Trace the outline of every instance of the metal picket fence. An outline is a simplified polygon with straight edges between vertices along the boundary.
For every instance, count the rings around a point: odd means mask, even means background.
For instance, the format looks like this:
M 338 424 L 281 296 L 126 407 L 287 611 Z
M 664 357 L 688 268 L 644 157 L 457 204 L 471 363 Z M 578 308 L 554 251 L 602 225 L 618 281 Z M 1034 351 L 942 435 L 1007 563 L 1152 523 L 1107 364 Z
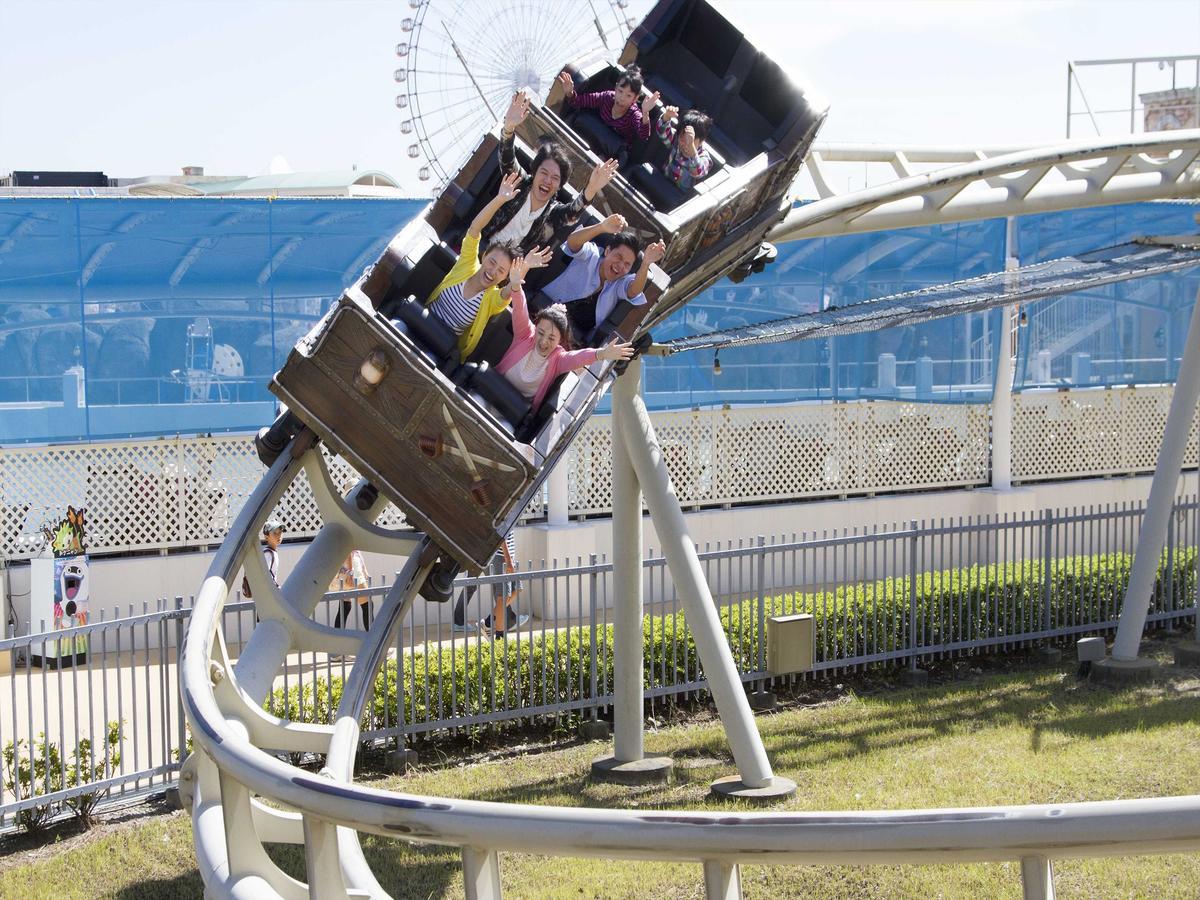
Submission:
M 929 660 L 1016 647 L 1114 630 L 1144 507 L 1130 504 L 956 520 L 932 520 L 855 532 L 745 540 L 699 553 L 744 681 L 762 686 L 883 665 L 916 667 Z M 459 580 L 456 592 L 473 592 L 464 620 L 471 624 L 490 613 L 495 593 L 518 589 L 516 609 L 530 617 L 497 638 L 485 630 L 455 631 L 453 603 L 433 606 L 398 633 L 364 721 L 363 739 L 387 746 L 402 745 L 419 736 L 518 720 L 548 722 L 567 716 L 601 717 L 612 700 L 612 564 L 593 558 Z M 116 800 L 170 785 L 188 748 L 179 702 L 175 653 L 191 610 L 181 597 L 118 618 L 101 613 L 88 625 L 52 637 L 81 639 L 88 649 L 71 668 L 32 668 L 27 663 L 51 635 L 43 633 L 0 641 L 0 745 L 36 774 L 31 783 L 14 782 L 10 765 L 0 780 L 0 829 L 12 827 L 21 811 L 99 791 Z M 664 561 L 652 552 L 643 567 L 646 697 L 652 705 L 705 690 L 706 684 Z M 1152 627 L 1194 624 L 1197 614 L 1197 560 L 1200 502 L 1191 495 L 1176 501 L 1148 621 Z M 318 652 L 292 655 L 276 681 L 270 707 L 277 715 L 328 722 L 351 662 Z M 798 612 L 814 615 L 814 665 L 809 673 L 774 676 L 766 668 L 766 627 L 771 616 Z M 235 657 L 255 625 L 252 601 L 227 604 L 223 623 L 226 642 Z M 313 615 L 331 625 L 345 602 L 352 617 L 343 627 L 359 627 L 358 591 L 328 594 Z M 96 777 L 70 782 L 70 761 L 86 740 L 95 749 Z M 122 722 L 123 735 L 114 749 L 103 740 L 107 722 Z M 385 579 L 367 591 L 376 605 L 389 588 Z M 19 664 L 3 675 L 6 659 Z

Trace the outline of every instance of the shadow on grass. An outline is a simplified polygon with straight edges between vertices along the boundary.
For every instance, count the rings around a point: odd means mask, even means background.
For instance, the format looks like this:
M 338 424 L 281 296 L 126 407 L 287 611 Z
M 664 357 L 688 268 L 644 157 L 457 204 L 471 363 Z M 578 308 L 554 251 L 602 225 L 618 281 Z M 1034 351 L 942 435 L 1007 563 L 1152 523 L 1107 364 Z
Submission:
M 940 739 L 953 734 L 1002 727 L 1028 727 L 1031 750 L 1039 751 L 1044 734 L 1052 732 L 1085 739 L 1098 739 L 1121 733 L 1194 723 L 1200 715 L 1200 692 L 1179 689 L 1183 676 L 1152 687 L 1137 689 L 1136 695 L 1053 674 L 1025 673 L 998 678 L 990 677 L 974 683 L 956 683 L 864 696 L 864 706 L 845 720 L 806 725 L 804 721 L 774 724 L 771 717 L 758 719 L 769 756 L 794 761 L 810 766 Z
M 154 879 L 135 883 L 118 890 L 111 895 L 116 900 L 177 900 L 177 898 L 195 898 L 203 896 L 204 886 L 198 871 L 194 869 L 189 872 L 172 878 Z
M 899 748 L 914 750 L 952 735 L 1015 727 L 1028 730 L 1031 750 L 1038 753 L 1045 735 L 1052 733 L 1090 739 L 1192 723 L 1200 719 L 1200 692 L 1179 688 L 1180 679 L 1132 693 L 1094 686 L 1056 673 L 1028 672 L 967 682 L 955 682 L 918 689 L 896 688 L 861 697 L 862 704 L 847 705 L 845 715 L 813 717 L 790 715 L 761 716 L 757 720 L 768 754 L 778 771 L 819 769 L 822 765 Z M 510 803 L 561 803 L 567 796 L 580 806 L 599 807 L 613 805 L 611 794 L 584 774 L 560 775 L 533 783 L 502 785 L 472 793 L 472 799 Z M 729 769 L 733 764 L 722 732 L 689 734 L 689 744 L 668 750 L 676 760 L 676 782 L 681 785 L 712 780 L 714 769 Z M 674 808 L 680 800 L 650 790 L 637 796 L 642 809 Z M 693 757 L 713 757 L 711 764 L 688 768 L 677 764 Z

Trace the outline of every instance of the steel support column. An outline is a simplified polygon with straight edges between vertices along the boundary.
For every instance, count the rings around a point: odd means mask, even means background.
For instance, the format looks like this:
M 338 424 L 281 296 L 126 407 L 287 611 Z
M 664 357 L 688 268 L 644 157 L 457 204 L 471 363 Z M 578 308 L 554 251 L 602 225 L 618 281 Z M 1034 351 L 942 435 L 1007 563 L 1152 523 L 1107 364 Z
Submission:
M 1136 660 L 1146 620 L 1149 603 L 1156 579 L 1168 524 L 1187 446 L 1190 428 L 1200 393 L 1200 297 L 1198 297 L 1190 319 L 1184 351 L 1169 410 L 1159 455 L 1140 531 L 1131 573 L 1121 610 L 1117 634 L 1111 655 L 1117 660 Z
M 648 413 L 636 389 L 626 389 L 613 398 L 613 415 L 621 418 L 620 430 L 625 447 L 642 489 L 676 589 L 680 596 L 708 684 L 730 743 L 742 784 L 750 789 L 768 789 L 775 780 L 719 619 L 712 596 L 690 536 Z M 635 385 L 640 378 L 640 361 L 634 361 L 622 377 Z

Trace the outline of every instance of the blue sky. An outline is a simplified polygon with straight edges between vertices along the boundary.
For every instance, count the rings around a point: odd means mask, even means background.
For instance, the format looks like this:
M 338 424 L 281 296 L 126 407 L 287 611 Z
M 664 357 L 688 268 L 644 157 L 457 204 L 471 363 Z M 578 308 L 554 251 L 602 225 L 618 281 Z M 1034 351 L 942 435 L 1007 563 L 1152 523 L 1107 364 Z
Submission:
M 257 174 L 281 153 L 296 170 L 380 168 L 416 188 L 415 166 L 405 155 L 392 77 L 403 16 L 412 14 L 405 0 L 0 0 L 0 173 L 15 169 L 103 169 L 111 175 L 176 173 L 183 164 L 203 165 L 209 173 Z M 745 0 L 725 4 L 770 53 L 815 86 L 833 110 L 821 140 L 984 145 L 1056 141 L 1064 136 L 1065 70 L 1068 59 L 1200 53 L 1200 0 L 1098 0 L 1053 2 L 970 0 L 839 0 Z M 1105 103 L 1126 101 L 1128 81 L 1093 88 Z M 1195 80 L 1190 68 L 1180 80 Z

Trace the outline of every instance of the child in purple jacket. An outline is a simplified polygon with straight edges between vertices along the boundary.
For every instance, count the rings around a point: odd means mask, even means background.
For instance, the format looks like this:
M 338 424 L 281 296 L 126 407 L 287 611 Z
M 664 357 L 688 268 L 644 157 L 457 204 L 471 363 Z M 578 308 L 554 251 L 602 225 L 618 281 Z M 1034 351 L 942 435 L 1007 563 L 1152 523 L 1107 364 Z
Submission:
M 658 101 L 660 95 L 657 91 L 649 95 L 643 100 L 640 109 L 636 102 L 644 82 L 638 66 L 629 66 L 618 80 L 615 90 L 581 94 L 576 92 L 573 79 L 567 71 L 560 72 L 559 79 L 567 101 L 573 108 L 594 110 L 604 125 L 611 129 L 619 139 L 623 149 L 617 158 L 622 161 L 633 147 L 634 140 L 647 140 L 650 136 L 650 112 Z M 592 148 L 600 151 L 604 148 Z

